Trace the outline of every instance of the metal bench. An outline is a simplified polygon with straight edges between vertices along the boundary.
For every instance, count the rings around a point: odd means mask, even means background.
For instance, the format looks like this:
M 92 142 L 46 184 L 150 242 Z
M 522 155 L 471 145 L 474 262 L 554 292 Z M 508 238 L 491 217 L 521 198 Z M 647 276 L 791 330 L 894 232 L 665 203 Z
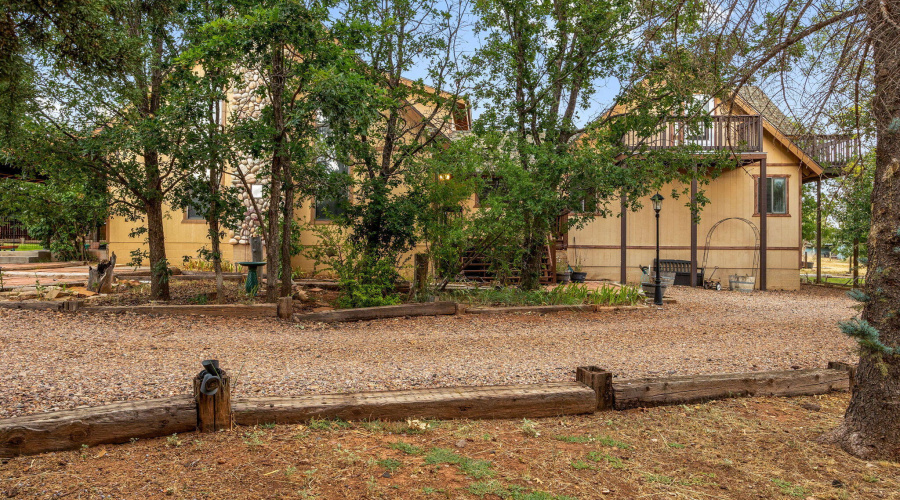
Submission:
M 691 286 L 690 272 L 691 270 L 691 262 L 686 260 L 660 259 L 659 262 L 660 268 L 660 272 L 675 272 L 675 278 L 674 285 Z M 704 279 L 704 268 L 697 267 L 697 285 L 702 287 Z M 656 264 L 656 259 L 654 259 L 654 269 Z

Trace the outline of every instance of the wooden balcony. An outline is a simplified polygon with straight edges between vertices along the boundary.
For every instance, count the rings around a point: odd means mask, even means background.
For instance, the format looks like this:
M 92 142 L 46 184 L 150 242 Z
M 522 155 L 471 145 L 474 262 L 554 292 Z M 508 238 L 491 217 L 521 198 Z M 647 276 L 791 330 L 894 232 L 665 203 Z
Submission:
M 623 145 L 632 150 L 647 149 L 659 149 L 689 146 L 697 147 L 701 150 L 711 151 L 716 150 L 729 150 L 739 153 L 762 152 L 762 121 L 759 115 L 733 115 L 721 116 L 715 115 L 710 117 L 710 122 L 689 124 L 675 116 L 668 121 L 660 131 L 650 137 L 642 138 L 635 132 L 627 133 L 623 139 Z
M 828 171 L 840 172 L 853 160 L 859 156 L 859 144 L 850 134 L 808 134 L 789 137 L 805 152 Z

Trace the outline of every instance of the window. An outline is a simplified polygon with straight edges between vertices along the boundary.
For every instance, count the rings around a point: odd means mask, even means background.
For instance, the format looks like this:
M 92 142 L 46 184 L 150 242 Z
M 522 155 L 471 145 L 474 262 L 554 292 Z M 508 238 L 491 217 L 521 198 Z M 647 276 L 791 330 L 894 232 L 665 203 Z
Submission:
M 316 199 L 315 210 L 315 221 L 329 221 L 344 213 L 344 206 L 348 200 L 348 194 L 345 192 L 335 198 Z M 322 158 L 318 161 L 323 164 L 330 175 L 345 174 L 349 173 L 347 166 L 334 159 L 326 158 Z
M 200 205 L 198 198 L 194 197 L 191 202 L 188 206 L 186 210 L 186 220 L 199 221 L 205 221 L 205 217 L 199 212 L 198 208 Z
M 788 176 L 768 176 L 766 185 L 767 191 L 766 197 L 767 205 L 767 214 L 774 215 L 789 215 L 788 204 Z M 758 188 L 758 177 L 756 177 L 756 182 L 754 183 L 755 191 L 754 215 L 759 215 Z

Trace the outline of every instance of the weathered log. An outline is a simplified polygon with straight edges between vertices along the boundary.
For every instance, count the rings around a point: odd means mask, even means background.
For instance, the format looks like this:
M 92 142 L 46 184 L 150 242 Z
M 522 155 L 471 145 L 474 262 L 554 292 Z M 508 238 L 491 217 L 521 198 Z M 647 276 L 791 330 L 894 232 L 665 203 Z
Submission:
M 411 304 L 338 310 L 324 312 L 303 314 L 296 314 L 292 317 L 295 322 L 304 321 L 335 322 L 357 321 L 408 316 L 449 315 L 456 314 L 456 303 L 452 302 L 430 302 L 432 303 Z
M 200 432 L 213 432 L 232 428 L 233 424 L 230 388 L 230 378 L 223 368 L 219 368 L 216 361 L 204 361 L 204 367 L 207 363 L 211 363 L 212 369 L 203 369 L 193 380 L 193 392 L 197 407 L 197 427 Z
M 612 374 L 606 370 L 596 366 L 586 366 L 576 368 L 576 381 L 592 388 L 595 392 L 597 399 L 597 410 L 605 410 L 613 408 Z
M 292 297 L 288 296 L 289 297 L 282 297 L 278 299 L 277 308 L 277 317 L 281 319 L 285 319 L 290 320 L 293 314 L 293 308 Z
M 552 305 L 530 306 L 491 307 L 479 308 L 466 308 L 466 314 L 490 314 L 531 313 L 539 314 L 561 312 L 568 311 L 587 312 L 591 312 L 595 310 L 595 306 L 591 304 L 582 304 L 578 305 Z
M 597 407 L 596 396 L 593 390 L 577 382 L 558 382 L 552 383 L 525 385 L 426 389 L 286 397 L 235 399 L 233 412 L 236 423 L 240 425 L 254 425 L 268 423 L 302 423 L 314 418 L 340 418 L 346 420 L 402 420 L 416 417 L 442 419 L 473 418 L 531 418 L 590 413 Z
M 629 408 L 688 403 L 729 397 L 748 396 L 792 396 L 821 394 L 833 391 L 849 389 L 849 374 L 847 370 L 824 369 L 797 370 L 685 376 L 628 380 L 613 382 L 615 409 L 620 410 Z
M 276 317 L 276 304 L 257 304 L 253 305 L 231 304 L 225 305 L 157 305 L 135 306 L 101 306 L 80 308 L 79 311 L 98 313 L 127 313 L 169 315 L 199 315 L 233 317 Z
M 89 266 L 89 276 L 87 288 L 88 290 L 99 293 L 111 293 L 114 274 L 114 270 L 116 262 L 116 254 L 113 252 L 109 260 L 101 261 L 96 268 Z
M 171 398 L 117 403 L 99 407 L 85 408 L 24 416 L 0 420 L 0 457 L 11 457 L 17 455 L 76 449 L 84 445 L 127 442 L 133 438 L 148 438 L 193 431 L 197 422 L 196 404 L 190 395 Z

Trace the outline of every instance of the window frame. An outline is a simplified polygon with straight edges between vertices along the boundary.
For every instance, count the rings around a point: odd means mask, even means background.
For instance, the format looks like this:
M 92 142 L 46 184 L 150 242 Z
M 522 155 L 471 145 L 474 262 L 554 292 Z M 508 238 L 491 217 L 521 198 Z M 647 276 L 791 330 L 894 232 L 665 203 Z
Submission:
M 790 174 L 769 174 L 766 179 L 784 179 L 784 199 L 785 213 L 780 213 L 768 212 L 768 206 L 766 217 L 791 217 L 790 208 Z M 760 217 L 759 206 L 759 180 L 760 176 L 757 174 L 753 176 L 754 181 L 753 186 L 754 190 L 753 217 Z M 771 203 L 771 197 L 768 192 L 767 187 L 767 203 Z M 773 182 L 773 192 L 774 190 L 774 180 Z

